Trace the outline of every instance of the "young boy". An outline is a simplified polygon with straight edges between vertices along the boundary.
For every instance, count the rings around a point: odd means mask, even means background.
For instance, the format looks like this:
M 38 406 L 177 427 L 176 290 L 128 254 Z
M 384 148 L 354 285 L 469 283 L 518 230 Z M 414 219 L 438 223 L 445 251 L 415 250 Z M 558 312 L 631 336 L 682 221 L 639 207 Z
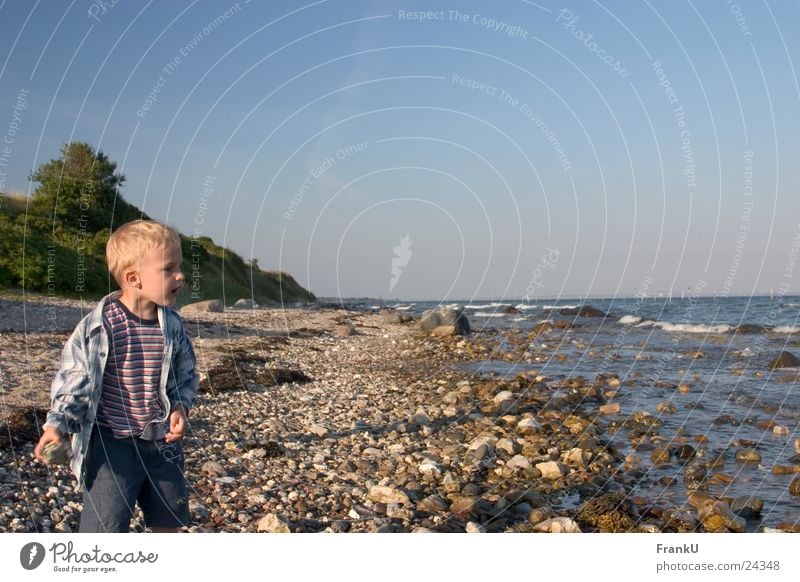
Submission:
M 52 406 L 34 456 L 45 462 L 49 447 L 62 445 L 65 434 L 72 433 L 71 467 L 84 491 L 80 532 L 128 532 L 136 501 L 141 507 L 147 526 L 156 532 L 176 531 L 189 520 L 181 441 L 187 428 L 189 410 L 198 391 L 195 354 L 178 315 L 170 309 L 184 283 L 180 239 L 172 229 L 153 221 L 136 220 L 120 227 L 110 236 L 106 249 L 109 270 L 122 290 L 109 294 L 79 323 L 63 350 L 60 369 L 51 386 Z

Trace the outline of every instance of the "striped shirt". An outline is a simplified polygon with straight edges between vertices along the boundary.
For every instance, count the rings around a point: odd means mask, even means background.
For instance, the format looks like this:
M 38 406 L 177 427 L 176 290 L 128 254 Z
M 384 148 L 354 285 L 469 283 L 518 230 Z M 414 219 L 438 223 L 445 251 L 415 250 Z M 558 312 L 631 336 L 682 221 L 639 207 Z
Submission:
M 164 347 L 164 338 L 157 319 L 149 320 L 142 319 L 131 312 L 118 298 L 108 302 L 103 311 L 103 316 L 109 339 L 109 352 L 103 376 L 103 387 L 97 414 L 97 424 L 110 428 L 116 437 L 141 436 L 150 440 L 162 438 L 166 432 L 166 424 L 162 420 L 167 416 L 159 395 L 159 388 Z M 143 435 L 147 427 L 147 436 Z

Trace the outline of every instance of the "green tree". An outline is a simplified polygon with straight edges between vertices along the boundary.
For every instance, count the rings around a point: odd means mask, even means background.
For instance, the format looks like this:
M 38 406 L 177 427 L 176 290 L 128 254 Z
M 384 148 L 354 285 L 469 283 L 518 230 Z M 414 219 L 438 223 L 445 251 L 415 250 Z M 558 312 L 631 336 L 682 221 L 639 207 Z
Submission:
M 83 142 L 72 142 L 62 146 L 61 157 L 42 164 L 29 178 L 40 183 L 31 200 L 30 208 L 33 213 L 47 217 L 65 227 L 93 233 L 104 228 L 114 228 L 131 220 L 148 217 L 120 196 L 119 189 L 125 183 L 125 176 L 116 172 L 117 164 L 109 159 L 102 151 L 93 149 L 91 145 Z

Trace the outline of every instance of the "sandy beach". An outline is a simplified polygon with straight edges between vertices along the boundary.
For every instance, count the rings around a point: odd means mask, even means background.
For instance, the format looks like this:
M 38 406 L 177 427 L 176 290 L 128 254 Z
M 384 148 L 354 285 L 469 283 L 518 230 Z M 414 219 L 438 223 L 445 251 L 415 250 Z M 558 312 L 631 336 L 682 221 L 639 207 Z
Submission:
M 642 447 L 639 455 L 625 455 L 610 444 L 610 435 L 623 427 L 609 420 L 618 379 L 611 371 L 599 378 L 550 379 L 533 370 L 505 379 L 476 376 L 464 366 L 504 352 L 500 345 L 525 346 L 529 341 L 516 330 L 486 330 L 463 337 L 431 337 L 419 331 L 415 322 L 396 324 L 384 315 L 330 308 L 228 310 L 184 317 L 197 354 L 202 384 L 185 444 L 192 524 L 188 531 L 221 532 L 371 532 L 744 531 L 760 510 L 756 495 L 735 499 L 712 495 L 707 484 L 726 480 L 725 461 L 702 449 L 702 440 L 663 438 L 646 414 L 625 419 L 630 438 Z M 49 406 L 48 391 L 63 345 L 76 322 L 93 303 L 43 298 L 0 299 L 0 532 L 76 532 L 81 505 L 74 478 L 65 467 L 47 467 L 32 460 L 38 424 Z M 628 493 L 646 477 L 649 462 L 673 467 L 674 476 L 656 485 L 672 493 L 647 497 Z M 778 529 L 797 530 L 796 523 L 773 524 Z M 131 530 L 145 529 L 139 514 Z

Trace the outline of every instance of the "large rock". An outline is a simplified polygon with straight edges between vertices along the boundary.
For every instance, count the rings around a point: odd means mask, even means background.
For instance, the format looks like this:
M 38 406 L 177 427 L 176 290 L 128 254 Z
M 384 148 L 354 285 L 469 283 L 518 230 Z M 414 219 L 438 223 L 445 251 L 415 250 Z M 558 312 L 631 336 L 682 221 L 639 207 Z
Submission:
M 535 466 L 541 473 L 542 478 L 550 480 L 555 480 L 562 477 L 568 473 L 568 469 L 561 464 L 554 461 L 546 461 L 548 462 L 537 463 Z
M 382 309 L 379 311 L 379 315 L 382 321 L 387 324 L 401 324 L 413 321 L 413 316 L 407 314 L 392 310 L 386 309 Z
M 371 487 L 367 496 L 371 501 L 388 504 L 391 503 L 403 504 L 407 506 L 411 504 L 407 494 L 401 490 L 387 486 L 376 485 Z
M 470 331 L 470 326 L 466 315 L 462 307 L 455 308 L 442 306 L 435 309 L 424 312 L 420 320 L 419 325 L 421 330 L 429 333 L 438 327 L 447 326 L 454 326 L 456 335 L 467 335 Z
M 534 531 L 544 533 L 581 533 L 581 530 L 577 523 L 568 517 L 556 517 L 539 523 L 533 526 Z
M 560 315 L 568 315 L 584 317 L 599 317 L 606 318 L 607 314 L 589 305 L 585 305 L 578 308 L 566 308 L 559 311 Z
M 266 515 L 257 523 L 257 532 L 278 533 L 290 533 L 289 521 L 282 517 L 271 513 Z
M 705 529 L 710 532 L 714 532 L 719 533 L 729 531 L 740 533 L 745 531 L 746 524 L 745 519 L 736 515 L 731 509 L 728 504 L 722 501 L 711 501 L 705 503 L 698 508 L 698 516 Z
M 639 518 L 638 514 L 633 504 L 624 492 L 612 492 L 599 495 L 590 499 L 581 505 L 576 515 L 576 520 L 580 525 L 598 529 L 599 531 L 608 533 L 629 532 L 633 530 Z
M 254 309 L 256 306 L 255 300 L 243 298 L 236 301 L 233 307 L 237 309 Z
M 191 315 L 201 313 L 214 312 L 216 313 L 224 311 L 224 306 L 221 300 L 210 300 L 206 301 L 198 302 L 182 306 L 179 312 L 183 315 Z
M 783 350 L 775 359 L 770 362 L 769 367 L 770 369 L 785 368 L 791 368 L 800 367 L 800 359 L 789 352 Z

